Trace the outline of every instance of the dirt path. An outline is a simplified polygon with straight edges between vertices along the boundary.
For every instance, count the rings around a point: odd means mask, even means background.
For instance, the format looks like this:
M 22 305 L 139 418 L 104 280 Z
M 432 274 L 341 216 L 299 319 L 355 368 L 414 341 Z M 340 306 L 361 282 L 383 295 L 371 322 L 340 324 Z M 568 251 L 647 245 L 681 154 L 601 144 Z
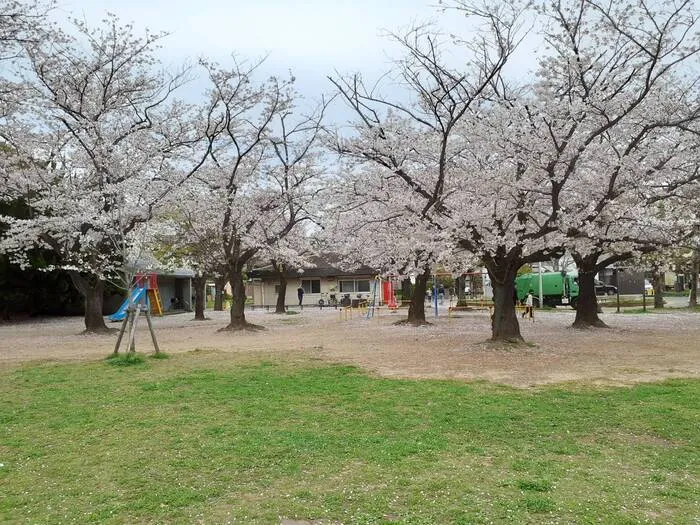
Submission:
M 684 312 L 638 315 L 604 313 L 604 319 L 612 328 L 608 330 L 576 331 L 569 328 L 574 312 L 545 312 L 538 315 L 535 323 L 522 322 L 522 332 L 529 344 L 515 348 L 497 347 L 484 342 L 489 338 L 489 320 L 484 312 L 464 312 L 457 318 L 440 317 L 433 326 L 417 328 L 393 326 L 392 322 L 404 314 L 384 315 L 371 320 L 360 317 L 340 322 L 337 311 L 310 309 L 298 315 L 279 316 L 261 311 L 248 312 L 248 320 L 267 326 L 266 332 L 250 334 L 216 333 L 226 322 L 228 313 L 206 312 L 212 319 L 205 322 L 191 321 L 192 314 L 183 314 L 156 319 L 155 324 L 162 350 L 171 353 L 190 351 L 197 348 L 239 353 L 286 357 L 312 357 L 327 361 L 354 364 L 380 375 L 390 377 L 481 379 L 517 386 L 526 386 L 573 380 L 615 384 L 657 380 L 669 377 L 700 377 L 700 315 Z M 59 318 L 0 325 L 0 367 L 35 360 L 99 360 L 112 351 L 116 336 L 79 335 L 83 325 L 80 318 Z M 141 325 L 138 331 L 139 351 L 151 351 L 150 340 Z

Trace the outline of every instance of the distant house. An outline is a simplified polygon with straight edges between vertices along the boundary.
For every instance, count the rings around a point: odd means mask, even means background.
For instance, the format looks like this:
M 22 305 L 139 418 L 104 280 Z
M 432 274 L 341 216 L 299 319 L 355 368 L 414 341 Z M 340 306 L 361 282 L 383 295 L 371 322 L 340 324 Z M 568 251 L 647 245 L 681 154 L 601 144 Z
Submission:
M 340 269 L 336 263 L 332 263 L 320 258 L 314 258 L 315 267 L 303 269 L 288 269 L 285 273 L 287 284 L 285 300 L 285 305 L 298 305 L 297 291 L 300 286 L 304 290 L 303 305 L 332 304 L 335 299 L 339 305 L 345 296 L 353 303 L 370 299 L 374 293 L 376 280 L 376 295 L 380 304 L 387 302 L 381 281 L 376 279 L 378 272 L 368 267 L 363 267 L 350 271 Z M 252 298 L 254 306 L 272 306 L 276 304 L 280 283 L 278 276 L 271 266 L 264 268 L 257 269 L 248 273 L 248 290 L 247 295 Z

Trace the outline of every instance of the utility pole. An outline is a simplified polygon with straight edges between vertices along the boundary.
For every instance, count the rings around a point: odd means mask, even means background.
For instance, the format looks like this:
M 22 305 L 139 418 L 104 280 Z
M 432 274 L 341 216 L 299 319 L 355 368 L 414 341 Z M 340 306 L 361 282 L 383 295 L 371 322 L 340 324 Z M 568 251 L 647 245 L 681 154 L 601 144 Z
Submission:
M 539 308 L 541 309 L 543 306 L 543 292 L 542 271 L 542 261 L 538 262 L 538 266 L 539 290 Z

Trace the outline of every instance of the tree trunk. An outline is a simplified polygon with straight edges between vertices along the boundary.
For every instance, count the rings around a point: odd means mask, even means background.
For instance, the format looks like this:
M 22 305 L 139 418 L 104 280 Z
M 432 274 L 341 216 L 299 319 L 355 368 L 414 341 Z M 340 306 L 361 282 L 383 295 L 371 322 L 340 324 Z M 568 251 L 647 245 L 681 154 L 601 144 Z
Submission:
M 215 290 L 214 311 L 223 311 L 223 307 L 224 289 L 226 283 L 226 279 L 224 277 L 220 277 L 215 280 Z
M 195 276 L 193 279 L 195 298 L 195 303 L 194 307 L 195 315 L 194 320 L 202 321 L 206 320 L 205 313 L 205 306 L 206 284 L 207 280 L 205 276 Z
M 104 283 L 97 276 L 91 275 L 86 277 L 75 271 L 70 271 L 69 274 L 74 285 L 85 299 L 85 311 L 84 315 L 85 333 L 97 333 L 110 331 L 105 324 L 103 314 L 103 305 Z
M 425 296 L 427 287 L 427 283 L 430 277 L 430 270 L 426 269 L 424 272 L 416 276 L 415 283 L 412 287 L 411 301 L 410 301 L 407 319 L 399 321 L 395 324 L 409 324 L 415 326 L 430 324 L 426 321 L 425 314 Z
M 579 294 L 576 306 L 576 317 L 572 326 L 575 328 L 588 328 L 592 327 L 603 328 L 609 327 L 598 317 L 599 307 L 597 297 L 595 291 L 595 275 L 597 272 L 597 268 L 595 264 L 597 256 L 588 258 L 574 258 L 578 268 L 578 278 Z
M 576 316 L 572 326 L 575 328 L 606 328 L 608 327 L 598 316 L 600 309 L 595 291 L 595 275 L 600 269 L 598 266 L 598 260 L 601 254 L 598 252 L 588 254 L 584 257 L 577 253 L 573 253 L 572 256 L 578 268 L 578 278 L 579 294 L 576 303 Z
M 494 312 L 491 320 L 493 341 L 523 342 L 515 309 L 516 300 L 515 280 L 521 261 L 509 258 L 492 258 L 486 265 L 490 278 L 493 290 Z
M 465 292 L 466 280 L 466 276 L 460 276 L 456 278 L 457 288 L 457 305 L 460 306 L 464 305 L 466 302 Z
M 273 259 L 272 263 L 274 267 L 278 277 L 279 281 L 279 290 L 276 301 L 275 313 L 282 314 L 286 313 L 286 301 L 287 279 L 285 275 L 285 268 L 283 264 L 278 264 Z
M 656 265 L 652 269 L 652 277 L 654 289 L 654 309 L 664 309 L 664 301 L 665 283 L 664 274 Z
M 690 293 L 689 300 L 689 308 L 695 308 L 698 304 L 697 299 L 698 283 L 698 279 L 700 272 L 700 254 L 696 251 L 694 264 L 693 265 L 693 269 L 691 273 Z
M 247 322 L 245 316 L 245 304 L 246 300 L 245 285 L 243 278 L 243 272 L 239 270 L 234 270 L 229 272 L 229 279 L 232 289 L 232 302 L 230 310 L 230 324 L 221 330 L 230 331 L 234 331 L 249 330 L 253 331 L 263 329 L 263 327 Z

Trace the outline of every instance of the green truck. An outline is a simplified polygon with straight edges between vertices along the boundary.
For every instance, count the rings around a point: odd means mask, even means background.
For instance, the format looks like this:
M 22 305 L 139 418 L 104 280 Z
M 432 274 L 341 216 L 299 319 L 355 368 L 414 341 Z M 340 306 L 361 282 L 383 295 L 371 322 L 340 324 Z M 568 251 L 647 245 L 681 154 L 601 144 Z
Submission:
M 562 305 L 568 305 L 575 309 L 578 301 L 579 291 L 578 280 L 578 276 L 576 272 L 544 272 L 541 274 L 542 280 L 542 297 L 544 305 L 552 307 Z M 540 273 L 527 273 L 517 277 L 515 281 L 517 298 L 519 302 L 523 302 L 531 289 L 533 294 L 533 303 L 535 307 L 539 307 Z

